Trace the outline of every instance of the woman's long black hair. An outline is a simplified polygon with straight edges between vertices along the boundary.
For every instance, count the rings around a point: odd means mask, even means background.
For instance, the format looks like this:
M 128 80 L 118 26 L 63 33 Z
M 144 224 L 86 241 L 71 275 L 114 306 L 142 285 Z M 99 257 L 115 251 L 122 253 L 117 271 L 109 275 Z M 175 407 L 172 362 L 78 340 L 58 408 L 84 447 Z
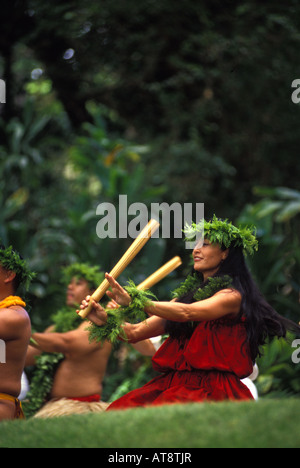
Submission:
M 230 247 L 228 256 L 221 264 L 219 269 L 213 277 L 220 277 L 228 275 L 232 278 L 232 286 L 241 293 L 242 297 L 241 309 L 237 320 L 244 316 L 246 320 L 247 335 L 253 362 L 260 353 L 260 347 L 265 344 L 268 338 L 279 337 L 285 337 L 288 331 L 298 334 L 300 333 L 300 327 L 291 321 L 278 314 L 265 299 L 256 284 L 247 266 L 243 252 L 241 248 Z M 190 323 L 183 323 L 167 321 L 166 327 L 166 331 L 172 337 L 178 339 L 191 336 L 193 330 Z M 183 297 L 177 299 L 178 302 L 185 303 L 191 303 L 195 302 L 194 298 L 195 290 Z M 198 288 L 205 286 L 202 275 L 198 273 L 199 277 L 199 284 Z

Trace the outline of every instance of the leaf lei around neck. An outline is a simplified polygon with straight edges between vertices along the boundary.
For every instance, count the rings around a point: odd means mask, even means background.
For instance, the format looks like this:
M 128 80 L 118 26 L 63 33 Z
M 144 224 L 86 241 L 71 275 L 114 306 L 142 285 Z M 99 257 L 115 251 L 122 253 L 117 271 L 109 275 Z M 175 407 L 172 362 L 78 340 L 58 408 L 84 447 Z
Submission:
M 49 353 L 43 352 L 40 356 L 36 357 L 36 365 L 30 385 L 30 390 L 27 395 L 26 400 L 23 404 L 23 406 L 26 417 L 32 417 L 44 404 L 51 391 L 56 370 L 58 366 L 64 358 L 63 353 Z M 51 317 L 55 332 L 62 333 L 77 329 L 82 322 L 82 319 L 74 312 L 75 308 L 67 306 L 61 309 Z
M 74 313 L 76 306 L 72 307 L 66 306 L 61 309 L 55 314 L 50 318 L 55 327 L 55 332 L 63 333 L 74 330 L 78 328 L 82 322 L 81 317 Z
M 196 293 L 192 296 L 196 301 L 200 301 L 211 297 L 219 291 L 223 289 L 233 288 L 232 283 L 232 279 L 229 275 L 225 275 L 221 277 L 209 277 L 207 280 L 207 284 L 202 287 L 199 287 L 199 278 L 196 273 L 195 273 L 188 276 L 181 286 L 173 292 L 173 298 L 179 299 L 194 291 Z

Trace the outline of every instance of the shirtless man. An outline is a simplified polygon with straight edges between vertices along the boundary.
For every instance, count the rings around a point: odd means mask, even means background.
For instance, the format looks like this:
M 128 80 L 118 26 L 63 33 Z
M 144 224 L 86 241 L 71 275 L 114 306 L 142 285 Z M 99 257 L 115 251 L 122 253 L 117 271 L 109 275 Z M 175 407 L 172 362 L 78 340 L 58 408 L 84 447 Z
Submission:
M 98 344 L 89 342 L 88 323 L 84 320 L 75 330 L 62 333 L 52 332 L 53 328 L 47 330 L 47 333 L 34 333 L 32 337 L 39 352 L 56 353 L 62 353 L 64 357 L 55 374 L 49 402 L 37 413 L 34 417 L 51 417 L 76 413 L 76 405 L 80 412 L 84 412 L 82 403 L 86 403 L 86 412 L 106 410 L 107 404 L 100 401 L 102 389 L 102 383 L 106 370 L 108 361 L 112 348 L 111 343 Z M 88 271 L 86 266 L 82 269 L 82 273 L 78 272 L 71 278 L 67 291 L 66 304 L 71 308 L 70 313 L 75 315 L 75 309 L 87 295 L 91 294 L 96 287 L 84 277 L 84 271 Z M 151 356 L 155 353 L 155 349 L 150 340 L 146 341 L 135 346 L 143 355 Z M 34 352 L 31 346 L 28 355 L 27 365 L 31 363 Z
M 0 338 L 2 346 L 1 349 L 5 351 L 5 356 L 1 356 L 0 363 L 0 420 L 23 419 L 24 417 L 21 404 L 18 399 L 21 389 L 21 379 L 24 367 L 27 349 L 31 333 L 31 325 L 29 317 L 25 309 L 26 305 L 20 298 L 15 295 L 19 285 L 30 279 L 31 275 L 25 263 L 21 258 L 18 253 L 9 248 L 0 247 Z

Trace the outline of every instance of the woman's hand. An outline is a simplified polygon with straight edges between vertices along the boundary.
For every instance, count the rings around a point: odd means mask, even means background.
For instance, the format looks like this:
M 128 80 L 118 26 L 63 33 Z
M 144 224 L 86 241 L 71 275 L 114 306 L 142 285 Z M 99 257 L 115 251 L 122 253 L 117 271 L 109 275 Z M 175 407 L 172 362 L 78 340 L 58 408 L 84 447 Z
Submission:
M 110 284 L 112 291 L 107 291 L 107 296 L 113 301 L 121 306 L 123 306 L 127 307 L 131 302 L 131 298 L 130 296 L 125 289 L 121 287 L 119 283 L 110 275 L 107 272 L 105 276 L 106 278 Z
M 119 284 L 112 276 L 107 273 L 105 276 L 110 284 L 112 291 L 108 291 L 107 295 L 111 300 L 108 306 L 108 308 L 112 309 L 117 308 L 120 306 L 128 306 L 131 302 L 131 298 L 129 294 Z M 107 314 L 104 308 L 98 303 L 91 298 L 91 296 L 87 296 L 80 306 L 80 310 L 85 310 L 92 300 L 92 309 L 88 316 L 88 319 L 97 325 L 101 326 L 105 324 L 107 320 Z M 81 311 L 77 310 L 77 314 Z
M 91 300 L 92 302 L 92 309 L 87 318 L 98 326 L 101 326 L 105 324 L 107 320 L 107 315 L 105 310 L 100 304 L 96 302 L 89 296 L 87 296 L 85 300 L 83 300 L 81 305 L 80 306 L 80 310 L 82 310 L 86 309 L 90 302 Z M 77 310 L 77 314 L 81 311 Z
M 118 304 L 113 300 L 112 300 L 106 305 L 106 309 L 112 309 L 110 310 L 117 309 L 120 307 L 119 304 Z

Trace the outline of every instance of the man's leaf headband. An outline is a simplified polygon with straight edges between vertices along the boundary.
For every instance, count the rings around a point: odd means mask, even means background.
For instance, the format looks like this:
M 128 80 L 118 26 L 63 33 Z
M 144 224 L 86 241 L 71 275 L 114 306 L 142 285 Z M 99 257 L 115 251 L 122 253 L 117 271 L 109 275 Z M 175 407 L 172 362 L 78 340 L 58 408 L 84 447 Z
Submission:
M 75 263 L 63 269 L 63 280 L 67 285 L 74 277 L 79 279 L 83 279 L 88 282 L 91 289 L 96 289 L 103 280 L 104 278 L 104 274 L 98 267 L 94 267 L 84 263 Z
M 21 257 L 19 253 L 14 250 L 12 246 L 6 248 L 2 245 L 0 245 L 0 264 L 5 270 L 12 271 L 15 273 L 21 285 L 24 285 L 27 290 L 32 280 L 36 275 L 30 270 L 25 260 Z

